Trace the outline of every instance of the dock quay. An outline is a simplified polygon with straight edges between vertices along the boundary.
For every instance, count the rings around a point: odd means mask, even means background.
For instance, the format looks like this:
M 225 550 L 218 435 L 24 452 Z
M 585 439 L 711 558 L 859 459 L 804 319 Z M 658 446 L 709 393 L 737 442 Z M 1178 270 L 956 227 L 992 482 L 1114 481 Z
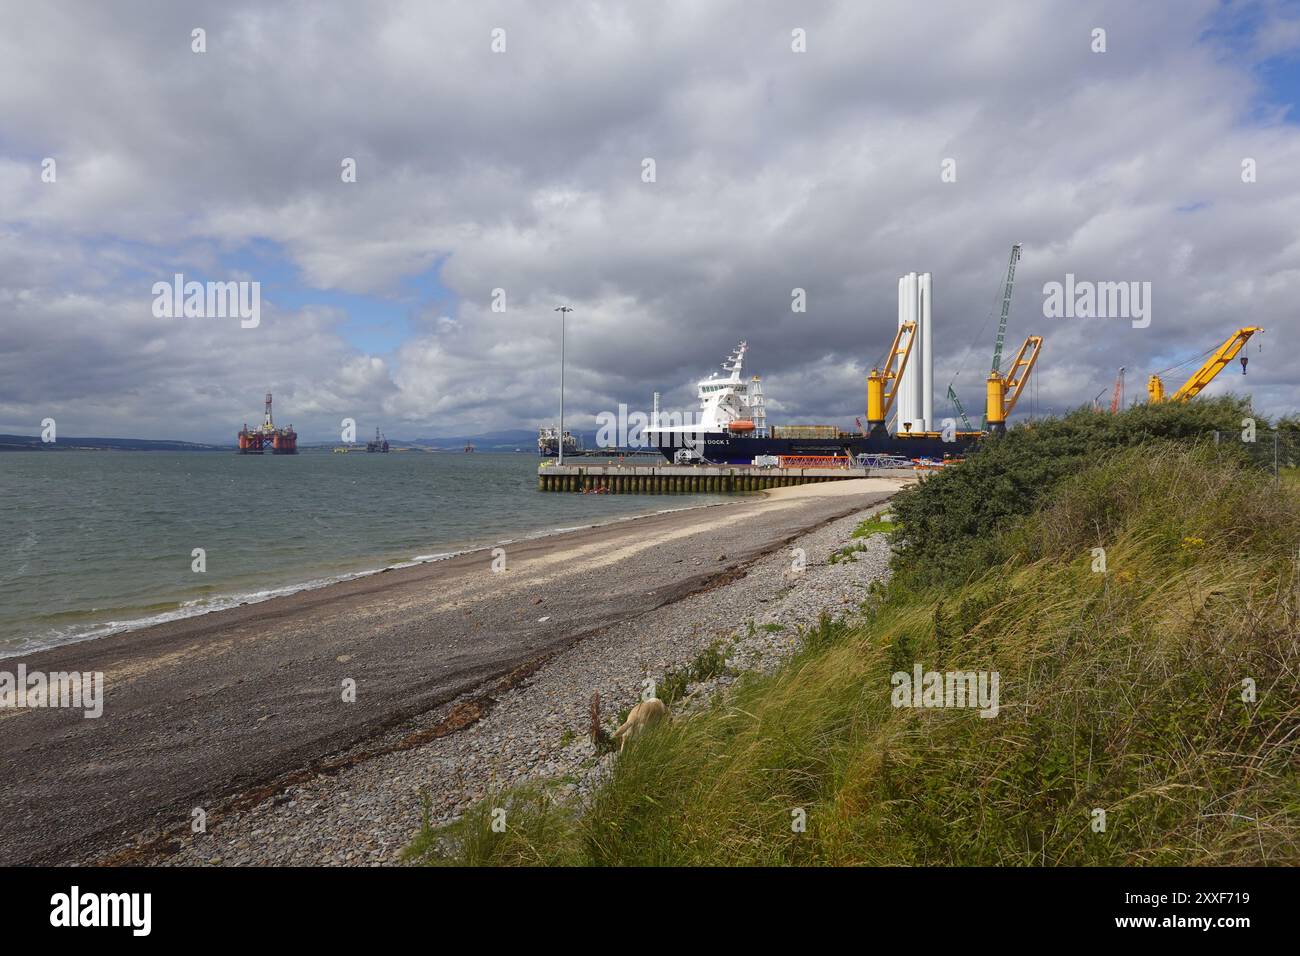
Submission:
M 562 465 L 546 462 L 538 468 L 538 491 L 627 494 L 722 494 L 758 492 L 773 488 L 812 483 L 867 478 L 890 478 L 896 480 L 913 477 L 913 469 L 852 467 L 848 468 L 800 468 L 756 467 L 748 465 L 668 465 L 592 464 Z

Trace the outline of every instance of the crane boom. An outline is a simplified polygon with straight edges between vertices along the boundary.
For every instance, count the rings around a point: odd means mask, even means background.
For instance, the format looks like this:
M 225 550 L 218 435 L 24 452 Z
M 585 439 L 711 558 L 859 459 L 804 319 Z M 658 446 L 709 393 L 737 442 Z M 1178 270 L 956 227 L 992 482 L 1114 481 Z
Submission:
M 1020 258 L 1022 246 L 1019 242 L 1012 245 L 1005 282 L 999 323 L 992 360 L 991 372 L 996 372 L 1000 371 L 1005 335 L 1008 322 L 1016 265 Z
M 1261 327 L 1241 327 L 1234 332 L 1178 390 L 1167 398 L 1171 401 L 1187 401 L 1199 394 L 1242 349 L 1253 334 L 1264 331 Z M 1148 382 L 1148 394 L 1151 402 L 1156 403 L 1166 400 L 1166 396 L 1163 383 L 1159 375 L 1152 375 Z
M 1007 393 L 1005 403 L 1004 420 L 1011 414 L 1022 392 L 1041 350 L 1043 340 L 1041 336 L 1030 335 L 1026 338 L 1009 369 L 1006 378 Z
M 948 387 L 948 399 L 952 402 L 962 421 L 967 431 L 972 430 L 972 426 L 967 414 L 951 383 Z
M 914 343 L 916 323 L 906 322 L 899 326 L 882 369 L 873 369 L 868 378 L 867 409 L 868 429 L 883 428 L 893 404 Z M 904 334 L 907 340 L 901 345 Z
M 884 409 L 885 417 L 889 415 L 911 352 L 915 337 L 914 333 L 916 326 L 914 322 L 906 322 L 898 329 L 884 368 L 884 376 L 893 383 L 885 393 Z M 900 346 L 900 341 L 906 334 L 906 343 Z M 895 370 L 894 364 L 897 359 L 897 366 Z
M 1043 340 L 1041 336 L 1032 335 L 1027 337 L 1005 375 L 998 371 L 991 371 L 987 379 L 986 406 L 986 417 L 989 433 L 1000 433 L 1005 431 L 1007 418 L 1015 407 L 1040 353 Z

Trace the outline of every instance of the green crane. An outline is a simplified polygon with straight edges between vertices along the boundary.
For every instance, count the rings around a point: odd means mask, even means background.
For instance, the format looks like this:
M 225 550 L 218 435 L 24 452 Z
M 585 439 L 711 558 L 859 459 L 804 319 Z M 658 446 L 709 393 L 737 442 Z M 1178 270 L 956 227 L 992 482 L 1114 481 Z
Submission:
M 1018 243 L 1012 245 L 1003 294 L 1001 310 L 991 367 L 991 372 L 999 372 L 1009 315 L 1016 265 L 1021 256 L 1022 244 Z M 967 430 L 971 430 L 971 423 L 951 383 L 948 387 L 948 397 L 958 412 Z M 981 430 L 987 430 L 987 414 L 981 418 Z
M 1008 322 L 1016 265 L 1020 258 L 1022 246 L 1019 242 L 1012 246 L 1005 284 L 999 324 L 993 355 L 991 371 L 997 373 L 1000 369 L 1004 340 Z
M 1011 249 L 1009 262 L 1004 289 L 1000 316 L 991 365 L 991 373 L 996 373 L 1000 371 L 1005 336 L 1007 327 L 1012 296 L 1016 265 L 1021 256 L 1022 244 L 1016 242 Z M 981 430 L 985 430 L 987 426 L 987 415 L 982 419 Z
M 948 387 L 948 399 L 952 402 L 962 421 L 967 431 L 971 431 L 972 427 L 971 423 L 963 406 L 953 388 L 952 383 Z

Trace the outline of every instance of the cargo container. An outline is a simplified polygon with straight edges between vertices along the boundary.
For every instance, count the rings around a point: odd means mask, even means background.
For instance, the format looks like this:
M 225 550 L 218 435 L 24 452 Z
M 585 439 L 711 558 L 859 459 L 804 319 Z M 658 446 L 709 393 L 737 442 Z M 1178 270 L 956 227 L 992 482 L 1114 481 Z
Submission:
M 839 434 L 837 426 L 816 424 L 818 425 L 791 425 L 771 426 L 771 437 L 789 439 L 836 439 Z

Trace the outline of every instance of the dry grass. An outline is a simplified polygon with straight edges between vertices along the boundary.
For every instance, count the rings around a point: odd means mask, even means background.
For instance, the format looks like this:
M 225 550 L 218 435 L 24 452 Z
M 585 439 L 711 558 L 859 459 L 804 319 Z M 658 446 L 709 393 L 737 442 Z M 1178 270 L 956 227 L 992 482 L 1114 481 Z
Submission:
M 1300 619 L 1300 499 L 1264 478 L 1201 452 L 1164 447 L 1131 451 L 1070 480 L 1038 512 L 1009 530 L 1000 550 L 1012 557 L 959 587 L 887 592 L 848 627 L 824 622 L 799 657 L 773 676 L 744 683 L 726 703 L 701 716 L 657 727 L 620 758 L 612 778 L 581 815 L 534 790 L 518 802 L 505 833 L 484 833 L 481 808 L 449 831 L 425 833 L 415 852 L 425 858 L 489 864 L 870 864 L 1037 865 L 1276 864 L 1300 862 Z M 890 675 L 917 662 L 927 670 L 998 671 L 1001 713 L 988 720 L 973 710 L 893 708 Z M 1093 571 L 1093 547 L 1105 548 L 1106 573 Z M 1097 808 L 1107 814 L 1104 833 L 1092 827 Z M 799 810 L 807 816 L 805 833 L 791 826 Z M 1253 681 L 1255 700 L 1242 700 L 1246 680 Z

